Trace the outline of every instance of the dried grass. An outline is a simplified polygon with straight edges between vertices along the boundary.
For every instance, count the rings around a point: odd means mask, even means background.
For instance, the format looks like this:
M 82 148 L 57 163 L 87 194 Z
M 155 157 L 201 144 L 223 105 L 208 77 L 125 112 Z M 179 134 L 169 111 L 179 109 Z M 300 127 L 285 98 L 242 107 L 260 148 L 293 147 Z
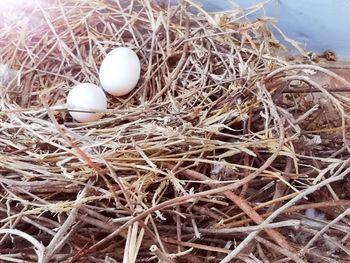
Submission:
M 349 96 L 343 92 L 333 92 L 311 79 L 315 71 L 325 74 L 350 87 L 348 82 L 330 71 L 317 65 L 307 58 L 290 60 L 280 55 L 284 50 L 268 29 L 269 19 L 263 18 L 250 23 L 240 10 L 214 15 L 207 13 L 191 0 L 185 0 L 178 5 L 170 6 L 146 0 L 122 1 L 76 1 L 68 0 L 40 1 L 17 8 L 16 13 L 2 13 L 0 33 L 1 92 L 0 159 L 0 223 L 0 261 L 9 262 L 281 262 L 350 262 L 349 221 L 349 167 L 348 124 Z M 109 109 L 98 122 L 81 124 L 73 122 L 64 105 L 66 95 L 71 86 L 79 82 L 98 83 L 98 68 L 105 54 L 115 46 L 131 46 L 142 60 L 142 78 L 132 94 L 119 98 L 109 97 Z M 309 208 L 316 208 L 326 215 L 326 220 L 305 218 L 304 211 Z

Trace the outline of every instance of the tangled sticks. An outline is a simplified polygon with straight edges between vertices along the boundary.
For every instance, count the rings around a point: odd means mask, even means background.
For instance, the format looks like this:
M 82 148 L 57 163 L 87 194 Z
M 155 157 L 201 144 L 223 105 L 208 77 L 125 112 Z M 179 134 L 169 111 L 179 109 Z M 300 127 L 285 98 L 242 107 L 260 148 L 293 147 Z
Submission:
M 38 1 L 18 7 L 15 21 L 9 13 L 2 13 L 0 35 L 0 57 L 7 74 L 1 78 L 0 181 L 1 188 L 0 217 L 1 223 L 0 260 L 38 262 L 133 262 L 156 261 L 180 262 L 285 261 L 304 262 L 345 260 L 348 255 L 347 217 L 349 203 L 348 180 L 348 117 L 349 95 L 343 92 L 335 92 L 319 84 L 313 77 L 315 72 L 328 75 L 349 86 L 347 81 L 307 59 L 287 58 L 283 56 L 284 47 L 277 42 L 269 30 L 270 21 L 262 18 L 250 23 L 239 9 L 223 14 L 210 14 L 191 1 L 183 1 L 177 5 L 159 4 L 155 1 L 42 1 Z M 83 124 L 75 123 L 67 113 L 64 103 L 68 89 L 79 82 L 98 83 L 97 72 L 103 56 L 115 46 L 129 46 L 136 50 L 142 62 L 142 77 L 136 90 L 128 96 L 109 99 L 109 107 L 100 121 Z M 326 220 L 310 224 L 303 211 L 309 208 L 316 208 L 326 215 Z

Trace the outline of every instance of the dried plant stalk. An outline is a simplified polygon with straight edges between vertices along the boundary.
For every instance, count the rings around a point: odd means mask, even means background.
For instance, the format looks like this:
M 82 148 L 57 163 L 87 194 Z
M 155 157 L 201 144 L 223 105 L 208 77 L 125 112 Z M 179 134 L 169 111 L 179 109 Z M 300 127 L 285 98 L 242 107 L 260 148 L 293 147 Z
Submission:
M 145 0 L 123 1 L 95 0 L 36 0 L 17 7 L 0 10 L 0 228 L 0 260 L 18 262 L 209 262 L 255 261 L 270 262 L 292 261 L 297 262 L 349 262 L 349 222 L 347 216 L 350 199 L 349 186 L 349 82 L 329 69 L 321 67 L 306 57 L 307 53 L 297 47 L 304 57 L 284 57 L 286 48 L 280 44 L 268 29 L 277 27 L 267 17 L 249 21 L 247 14 L 260 9 L 261 4 L 245 12 L 239 9 L 212 14 L 193 1 L 185 0 L 175 4 Z M 141 78 L 135 90 L 123 97 L 108 97 L 108 109 L 100 120 L 92 123 L 75 123 L 66 110 L 65 99 L 70 87 L 81 82 L 89 82 L 99 85 L 98 70 L 102 60 L 109 51 L 117 46 L 129 46 L 137 53 L 142 64 Z M 316 72 L 327 76 L 346 86 L 333 89 L 320 85 L 314 77 Z M 316 219 L 306 218 L 305 209 L 317 208 L 325 220 L 316 220 L 321 229 L 305 223 Z

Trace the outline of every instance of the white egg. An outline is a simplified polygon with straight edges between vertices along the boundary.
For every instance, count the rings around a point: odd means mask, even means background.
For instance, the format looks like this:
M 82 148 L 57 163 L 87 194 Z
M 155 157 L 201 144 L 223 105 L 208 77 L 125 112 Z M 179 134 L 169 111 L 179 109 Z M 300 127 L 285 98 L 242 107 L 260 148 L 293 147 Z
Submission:
M 112 50 L 105 58 L 102 62 L 99 72 L 99 76 L 101 84 L 104 90 L 108 93 L 115 96 L 122 96 L 128 94 L 136 85 L 140 77 L 141 68 L 140 61 L 136 53 L 131 49 L 127 47 L 120 47 Z
M 93 84 L 89 83 L 82 83 L 73 87 L 70 91 L 67 97 L 67 106 L 70 114 L 76 121 L 81 122 L 90 122 L 95 121 L 101 118 L 102 114 L 99 112 L 107 110 L 107 99 L 105 94 L 103 90 L 99 87 Z

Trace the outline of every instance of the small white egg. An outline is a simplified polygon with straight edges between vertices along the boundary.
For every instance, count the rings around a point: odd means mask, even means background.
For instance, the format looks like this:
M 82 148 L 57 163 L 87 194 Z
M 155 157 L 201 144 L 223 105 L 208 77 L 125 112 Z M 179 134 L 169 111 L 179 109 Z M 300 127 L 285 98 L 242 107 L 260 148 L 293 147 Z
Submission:
M 105 111 L 107 108 L 107 99 L 105 94 L 103 90 L 99 87 L 93 84 L 89 83 L 82 83 L 73 87 L 70 91 L 68 95 L 66 100 L 68 109 L 70 114 L 76 121 L 81 122 L 90 122 L 95 121 L 101 118 L 102 114 L 98 112 Z
M 105 91 L 110 94 L 114 96 L 122 96 L 128 94 L 136 85 L 140 77 L 141 68 L 140 61 L 136 53 L 131 49 L 127 47 L 118 47 L 109 52 L 103 61 L 100 67 L 99 74 L 99 78 L 102 86 Z

